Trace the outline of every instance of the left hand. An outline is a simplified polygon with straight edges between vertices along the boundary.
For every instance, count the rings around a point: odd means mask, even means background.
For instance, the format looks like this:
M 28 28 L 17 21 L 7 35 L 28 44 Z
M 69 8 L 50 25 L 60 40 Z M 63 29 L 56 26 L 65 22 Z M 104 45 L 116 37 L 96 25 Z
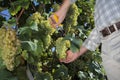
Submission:
M 64 59 L 60 59 L 60 62 L 68 63 L 72 62 L 78 58 L 79 57 L 78 53 L 74 53 L 70 50 L 68 50 L 66 54 L 67 54 L 66 58 Z

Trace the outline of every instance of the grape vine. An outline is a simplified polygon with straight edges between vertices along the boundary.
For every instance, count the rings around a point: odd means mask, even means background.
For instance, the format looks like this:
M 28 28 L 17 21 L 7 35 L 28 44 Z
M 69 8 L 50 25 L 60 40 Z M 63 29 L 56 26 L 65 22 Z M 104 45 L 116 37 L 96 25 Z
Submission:
M 79 11 L 77 5 L 76 4 L 72 4 L 69 9 L 68 14 L 66 16 L 64 26 L 66 32 L 67 30 L 67 33 L 71 33 L 75 32 L 75 27 L 77 24 L 77 20 L 79 15 Z

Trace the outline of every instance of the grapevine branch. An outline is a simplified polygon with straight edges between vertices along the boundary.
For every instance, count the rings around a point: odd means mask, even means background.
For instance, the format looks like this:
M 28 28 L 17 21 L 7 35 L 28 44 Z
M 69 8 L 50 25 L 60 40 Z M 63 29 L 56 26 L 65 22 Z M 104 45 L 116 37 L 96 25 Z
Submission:
M 14 4 L 13 6 L 12 6 L 15 11 L 15 9 Z M 13 3 L 11 2 L 13 1 L 9 0 L 10 3 Z M 17 15 L 15 15 L 15 16 L 17 20 Z M 16 23 L 18 26 L 17 22 L 18 23 L 16 19 Z
M 23 7 L 22 9 L 18 16 L 16 15 L 15 14 L 16 20 L 16 25 L 18 25 L 18 22 L 21 16 L 25 10 Z M 15 11 L 15 9 L 14 4 L 13 6 L 12 6 Z M 10 2 L 11 4 L 12 2 L 13 1 L 9 0 Z
M 26 9 L 22 8 L 21 12 L 20 12 L 18 17 L 17 18 L 17 24 L 21 16 L 25 10 Z

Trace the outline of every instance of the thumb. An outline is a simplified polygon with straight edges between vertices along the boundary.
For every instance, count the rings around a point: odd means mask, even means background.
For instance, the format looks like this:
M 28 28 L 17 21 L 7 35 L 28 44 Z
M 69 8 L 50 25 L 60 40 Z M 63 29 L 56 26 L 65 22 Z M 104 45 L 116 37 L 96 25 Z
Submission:
M 66 59 L 71 58 L 73 53 L 71 52 L 73 51 L 69 50 L 65 53 L 67 54 Z
M 59 21 L 57 22 L 53 19 L 52 14 L 50 18 L 49 17 L 50 23 L 52 26 L 52 27 L 57 28 L 59 26 L 60 22 Z

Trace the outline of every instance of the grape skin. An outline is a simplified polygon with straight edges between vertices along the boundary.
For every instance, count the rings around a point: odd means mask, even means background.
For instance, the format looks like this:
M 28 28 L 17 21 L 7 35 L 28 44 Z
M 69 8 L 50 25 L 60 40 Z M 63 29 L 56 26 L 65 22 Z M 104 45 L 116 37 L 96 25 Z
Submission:
M 0 27 L 0 49 L 2 49 L 1 54 L 3 61 L 9 71 L 13 71 L 15 67 L 15 60 L 18 50 L 18 49 L 20 46 L 20 42 L 16 36 L 16 32 L 14 30 L 10 29 L 11 28 L 6 29 L 2 27 L 1 29 Z
M 70 46 L 70 41 L 69 40 L 65 40 L 62 38 L 58 38 L 56 41 L 56 52 L 59 59 L 65 59 L 66 57 L 66 52 Z

